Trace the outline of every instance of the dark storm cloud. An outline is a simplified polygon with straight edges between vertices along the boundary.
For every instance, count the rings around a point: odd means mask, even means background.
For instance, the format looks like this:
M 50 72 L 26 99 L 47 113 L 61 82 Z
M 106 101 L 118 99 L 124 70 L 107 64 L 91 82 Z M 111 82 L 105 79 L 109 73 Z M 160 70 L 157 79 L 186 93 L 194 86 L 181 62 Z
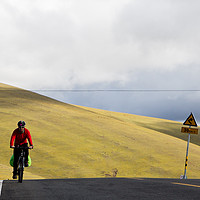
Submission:
M 185 67 L 172 71 L 165 71 L 161 70 L 153 71 L 148 71 L 138 70 L 137 72 L 129 74 L 131 81 L 124 85 L 117 83 L 112 83 L 108 85 L 100 84 L 96 86 L 92 85 L 87 85 L 87 87 L 82 87 L 83 91 L 72 90 L 74 91 L 40 91 L 41 93 L 58 99 L 67 103 L 109 110 L 113 111 L 122 112 L 141 115 L 162 118 L 173 120 L 183 121 L 191 112 L 193 112 L 197 120 L 200 120 L 200 109 L 199 105 L 200 99 L 200 91 L 198 91 L 199 87 L 196 83 L 200 72 L 199 68 L 195 66 L 191 67 Z M 103 88 L 106 90 L 88 91 L 84 89 L 91 89 L 95 88 L 100 90 Z M 81 89 L 81 85 L 77 85 L 77 89 Z M 133 89 L 131 90 L 126 91 L 126 89 Z M 119 89 L 121 91 L 114 91 Z

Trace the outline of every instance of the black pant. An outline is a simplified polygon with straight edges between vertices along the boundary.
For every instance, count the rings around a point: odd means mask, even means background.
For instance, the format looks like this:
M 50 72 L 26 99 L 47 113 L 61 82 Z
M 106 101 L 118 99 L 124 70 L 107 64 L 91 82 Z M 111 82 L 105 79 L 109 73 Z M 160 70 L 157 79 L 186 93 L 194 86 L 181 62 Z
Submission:
M 18 148 L 14 149 L 14 162 L 13 169 L 14 171 L 12 172 L 17 173 L 17 169 L 18 161 L 20 154 L 20 149 L 16 149 Z M 29 154 L 28 149 L 26 149 L 24 150 L 25 154 L 25 161 L 28 161 L 28 156 Z M 24 147 L 28 147 L 28 143 L 26 143 L 24 144 L 19 146 Z

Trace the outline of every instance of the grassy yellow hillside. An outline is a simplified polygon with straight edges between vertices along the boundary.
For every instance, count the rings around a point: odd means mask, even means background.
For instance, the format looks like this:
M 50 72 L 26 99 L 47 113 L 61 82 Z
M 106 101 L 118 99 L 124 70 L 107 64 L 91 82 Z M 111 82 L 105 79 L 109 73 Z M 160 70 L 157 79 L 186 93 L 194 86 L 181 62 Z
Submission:
M 9 160 L 13 152 L 9 147 L 10 137 L 18 121 L 22 120 L 26 121 L 27 127 L 31 132 L 34 144 L 34 149 L 30 152 L 32 160 L 32 166 L 26 169 L 27 177 L 60 178 L 108 177 L 147 177 L 178 178 L 183 174 L 187 141 L 187 134 L 180 133 L 181 124 L 177 122 L 166 120 L 122 113 L 113 112 L 102 110 L 67 104 L 55 100 L 35 93 L 10 86 L 0 83 L 0 131 L 1 135 L 0 164 L 4 170 L 0 170 L 0 179 L 10 179 L 12 169 L 9 165 Z M 200 147 L 199 149 L 200 140 L 198 135 L 192 136 L 192 140 L 189 151 L 188 178 L 200 178 L 200 173 L 199 169 L 200 161 Z

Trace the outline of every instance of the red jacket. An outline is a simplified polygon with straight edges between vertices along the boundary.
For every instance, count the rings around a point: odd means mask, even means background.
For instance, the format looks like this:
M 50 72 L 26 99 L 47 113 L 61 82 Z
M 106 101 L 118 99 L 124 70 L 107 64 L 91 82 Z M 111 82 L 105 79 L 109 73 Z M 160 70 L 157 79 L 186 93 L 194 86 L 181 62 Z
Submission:
M 18 128 L 14 130 L 12 134 L 10 142 L 10 146 L 13 146 L 14 143 L 16 147 L 16 145 L 21 145 L 25 143 L 29 143 L 27 141 L 28 138 L 30 146 L 33 146 L 31 135 L 29 130 L 25 128 L 24 129 L 24 133 L 20 133 L 19 130 L 19 128 Z M 15 140 L 15 144 L 14 142 Z

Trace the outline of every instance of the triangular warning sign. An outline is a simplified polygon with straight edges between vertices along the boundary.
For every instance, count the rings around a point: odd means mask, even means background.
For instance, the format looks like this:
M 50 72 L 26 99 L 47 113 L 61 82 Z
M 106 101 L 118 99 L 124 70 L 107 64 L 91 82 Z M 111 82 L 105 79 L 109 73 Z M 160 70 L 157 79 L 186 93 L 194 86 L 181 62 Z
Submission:
M 192 113 L 190 115 L 183 124 L 183 125 L 196 126 L 197 128 L 197 124 L 194 117 Z

